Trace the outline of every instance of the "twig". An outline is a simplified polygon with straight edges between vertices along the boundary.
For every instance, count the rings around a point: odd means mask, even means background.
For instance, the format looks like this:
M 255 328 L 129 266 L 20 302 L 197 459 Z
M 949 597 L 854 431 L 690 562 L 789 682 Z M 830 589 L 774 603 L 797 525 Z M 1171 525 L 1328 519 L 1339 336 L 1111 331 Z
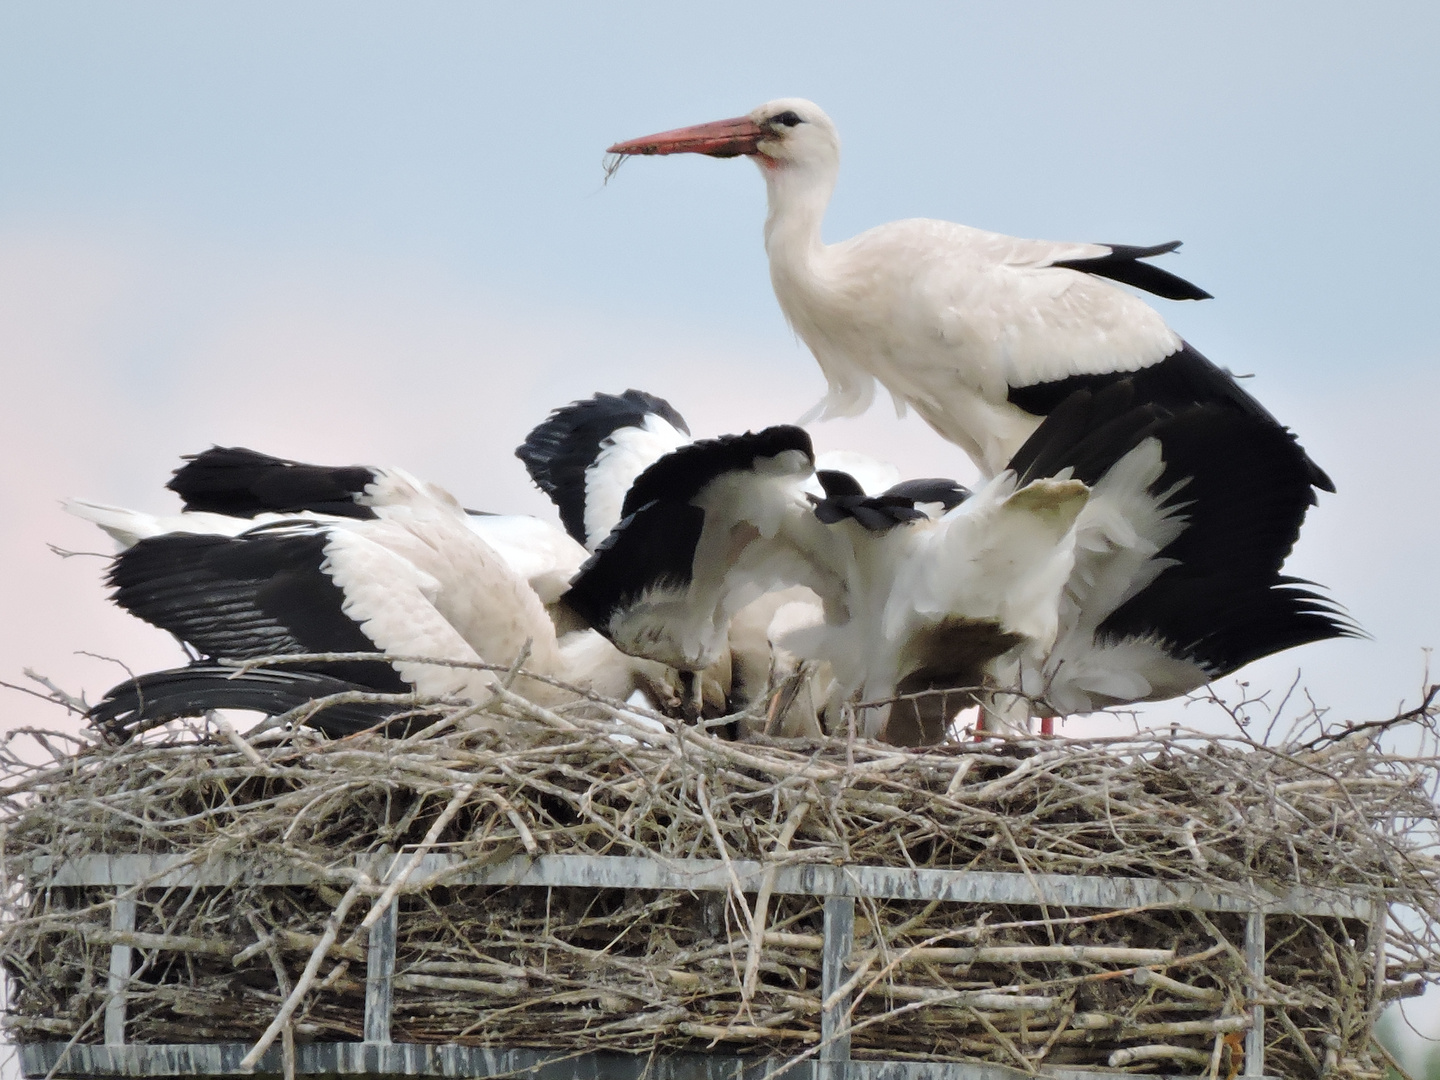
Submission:
M 345 893 L 327 921 L 324 931 L 303 972 L 277 1014 L 260 1038 L 239 1063 L 238 1068 L 246 1072 L 252 1071 L 280 1033 L 286 1026 L 299 1003 L 315 978 L 321 963 L 338 936 L 338 932 L 350 908 L 362 893 L 362 880 L 357 880 Z

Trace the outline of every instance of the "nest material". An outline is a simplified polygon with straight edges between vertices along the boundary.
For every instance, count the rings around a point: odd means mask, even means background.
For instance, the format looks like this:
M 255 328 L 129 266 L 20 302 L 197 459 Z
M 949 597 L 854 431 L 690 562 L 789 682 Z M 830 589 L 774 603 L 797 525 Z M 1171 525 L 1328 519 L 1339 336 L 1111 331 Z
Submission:
M 1369 1041 L 1379 1006 L 1437 972 L 1434 761 L 1386 755 L 1361 735 L 1275 749 L 1234 738 L 1141 735 L 1123 740 L 986 742 L 908 751 L 862 741 L 736 744 L 592 703 L 568 715 L 546 712 L 504 692 L 489 708 L 509 718 L 507 731 L 434 730 L 399 742 L 372 734 L 325 742 L 302 730 L 251 744 L 228 729 L 174 729 L 116 748 L 93 744 L 35 767 L 9 753 L 1 796 L 6 881 L 3 958 L 10 981 L 11 1038 L 100 1042 L 111 945 L 135 946 L 126 1037 L 134 1042 L 256 1041 L 290 999 L 289 1033 L 329 1042 L 362 1037 L 366 916 L 385 887 L 355 872 L 355 855 L 422 849 L 461 855 L 468 865 L 532 853 L 768 860 L 1144 877 L 1283 891 L 1294 885 L 1346 889 L 1385 900 L 1399 913 L 1387 928 L 1335 917 L 1270 916 L 1264 985 L 1245 974 L 1243 916 L 1163 909 L 1106 910 L 860 900 L 852 959 L 854 1057 L 985 1061 L 1033 1070 L 1042 1064 L 1196 1073 L 1239 1067 L 1249 1004 L 1265 1004 L 1268 1074 L 1379 1077 Z M 821 898 L 583 888 L 479 888 L 410 880 L 400 887 L 393 1039 L 571 1050 L 727 1049 L 731 1052 L 813 1054 L 820 1036 Z M 33 857 L 176 852 L 197 861 L 232 855 L 319 874 L 320 885 L 139 890 L 135 932 L 111 930 L 114 890 L 48 887 Z

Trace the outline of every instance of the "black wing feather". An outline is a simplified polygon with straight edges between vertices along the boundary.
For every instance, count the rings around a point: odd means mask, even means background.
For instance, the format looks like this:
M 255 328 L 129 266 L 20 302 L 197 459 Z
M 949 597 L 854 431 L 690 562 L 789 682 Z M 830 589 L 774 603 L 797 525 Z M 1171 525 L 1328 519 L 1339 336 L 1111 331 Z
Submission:
M 640 475 L 627 493 L 622 511 L 626 517 L 651 502 L 687 503 L 709 484 L 725 473 L 752 469 L 755 461 L 793 450 L 801 452 L 813 463 L 814 456 L 811 438 L 804 429 L 793 425 L 777 425 L 755 432 L 728 435 L 695 442 L 671 452 L 653 464 Z
M 190 666 L 144 674 L 113 687 L 88 713 L 88 718 L 113 738 L 126 739 L 179 716 L 199 716 L 212 709 L 236 709 L 280 715 L 318 698 L 349 691 L 375 692 L 373 688 L 311 671 L 260 669 L 238 674 L 236 669 L 200 662 Z M 384 723 L 389 717 L 408 708 L 391 704 L 353 702 L 329 705 L 307 717 L 306 724 L 333 737 L 341 737 Z M 402 735 L 435 721 L 433 715 L 409 716 L 386 727 L 387 734 Z
M 361 519 L 375 518 L 373 509 L 355 502 L 376 479 L 376 470 L 366 466 L 333 467 L 312 465 L 259 453 L 246 447 L 216 447 L 190 456 L 166 486 L 181 497 L 186 511 L 205 511 L 250 519 L 263 512 L 288 513 L 307 511 Z
M 684 588 L 692 581 L 694 557 L 704 526 L 704 511 L 691 505 L 654 501 L 623 518 L 576 575 L 562 600 L 592 627 L 607 635 L 613 616 L 642 597 L 647 591 L 659 588 Z
M 344 612 L 345 594 L 322 569 L 328 537 L 324 530 L 286 528 L 257 529 L 237 537 L 173 533 L 144 539 L 115 558 L 108 575 L 114 601 L 124 609 L 187 642 L 205 656 L 241 659 L 319 652 L 377 652 L 376 646 Z M 387 662 L 342 662 L 315 666 L 310 669 L 384 692 L 406 692 L 409 688 Z
M 1110 248 L 1108 255 L 1055 262 L 1053 266 L 1072 269 L 1119 282 L 1171 300 L 1200 300 L 1213 298 L 1210 294 L 1181 277 L 1142 260 L 1174 251 L 1181 246 L 1180 240 L 1147 247 L 1127 245 L 1104 245 Z
M 919 503 L 941 503 L 947 512 L 970 496 L 971 492 L 953 480 L 942 478 L 919 478 L 898 483 L 879 495 L 867 496 L 856 480 L 847 473 L 836 470 L 822 470 L 816 473 L 826 494 L 821 498 L 811 497 L 816 517 L 825 524 L 834 524 L 847 519 L 852 519 L 870 532 L 885 532 L 901 523 L 925 518 L 927 514 L 916 508 Z
M 1214 364 L 1185 342 L 1180 350 L 1158 362 L 1134 372 L 1114 372 L 1071 376 L 1063 379 L 1011 388 L 1007 397 L 1011 403 L 1033 415 L 1046 417 L 1079 390 L 1097 392 L 1115 383 L 1129 381 L 1136 401 L 1172 409 L 1190 405 L 1211 403 L 1224 406 L 1252 418 L 1263 421 L 1286 433 L 1292 444 L 1291 453 L 1304 463 L 1311 484 L 1322 491 L 1335 492 L 1334 483 L 1308 456 L 1278 420 L 1253 397 L 1240 386 L 1232 374 Z
M 1314 498 L 1311 473 L 1291 434 L 1267 417 L 1213 403 L 1165 408 L 1142 398 L 1130 377 L 1093 390 L 1082 388 L 1057 406 L 1011 461 L 1022 483 L 1068 470 L 1092 486 L 1129 451 L 1152 436 L 1160 442 L 1166 471 L 1149 490 L 1157 497 L 1180 484 L 1167 500 L 1189 524 L 1158 556 L 1176 562 L 1103 621 L 1097 634 L 1103 640 L 1152 637 L 1165 642 L 1172 654 L 1197 661 L 1216 678 L 1251 661 L 1300 644 L 1359 633 L 1340 609 L 1302 582 L 1280 574 Z
M 663 456 L 638 477 L 627 494 L 622 512 L 624 517 L 577 574 L 563 599 L 593 627 L 606 634 L 613 616 L 654 588 L 685 588 L 693 579 L 695 554 L 705 526 L 705 511 L 691 503 L 707 486 L 725 474 L 752 470 L 756 462 L 796 449 L 813 462 L 813 449 L 808 434 L 799 427 L 781 425 L 750 433 L 731 435 L 692 443 Z
M 547 419 L 531 431 L 515 454 L 523 462 L 534 483 L 550 498 L 557 508 L 566 531 L 582 545 L 588 545 L 585 528 L 586 473 L 614 433 L 622 428 L 642 426 L 647 415 L 657 415 L 687 435 L 690 430 L 681 416 L 666 400 L 632 388 L 619 395 L 601 393 L 554 410 Z
M 1314 498 L 1310 476 L 1287 431 L 1215 405 L 1191 406 L 1147 429 L 1161 442 L 1167 469 L 1151 490 L 1157 493 L 1183 482 L 1170 501 L 1181 505 L 1189 526 L 1159 554 L 1178 562 L 1161 573 L 1151 585 L 1112 613 L 1099 628 L 1100 635 L 1117 639 L 1157 632 L 1184 656 L 1196 658 L 1217 677 L 1261 657 L 1307 642 L 1356 635 L 1358 631 L 1337 606 L 1310 590 L 1310 584 L 1280 574 Z

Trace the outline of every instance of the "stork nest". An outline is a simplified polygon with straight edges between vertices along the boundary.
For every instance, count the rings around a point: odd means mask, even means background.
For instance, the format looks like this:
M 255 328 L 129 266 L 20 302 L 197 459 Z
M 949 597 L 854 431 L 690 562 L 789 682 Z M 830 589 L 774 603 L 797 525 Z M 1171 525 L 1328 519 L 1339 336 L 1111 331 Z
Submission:
M 126 1038 L 139 1043 L 256 1041 L 294 997 L 283 1037 L 331 1041 L 362 1038 L 366 935 L 360 926 L 386 886 L 355 870 L 358 854 L 415 851 L 451 852 L 471 867 L 525 853 L 649 856 L 669 863 L 695 857 L 1154 878 L 1283 893 L 1292 886 L 1340 888 L 1390 904 L 1388 928 L 1357 919 L 1270 915 L 1264 980 L 1246 975 L 1243 916 L 1170 908 L 1109 910 L 859 900 L 853 965 L 852 1055 L 859 1058 L 983 1061 L 1034 1070 L 1042 1064 L 1214 1075 L 1239 1069 L 1250 1004 L 1265 1005 L 1268 1074 L 1379 1078 L 1371 1031 L 1382 1002 L 1417 992 L 1440 971 L 1435 841 L 1437 759 L 1386 754 L 1364 730 L 1275 745 L 1175 731 L 1101 740 L 987 740 L 912 751 L 855 739 L 734 742 L 604 702 L 550 713 L 504 691 L 482 710 L 507 720 L 505 731 L 462 731 L 463 712 L 402 741 L 371 732 L 331 742 L 301 728 L 244 738 L 225 725 L 170 725 L 127 744 L 61 748 L 53 734 L 29 733 L 49 754 L 41 765 L 13 738 L 0 761 L 4 923 L 0 951 L 10 982 L 8 1033 L 14 1041 L 101 1041 L 111 945 L 134 945 Z M 616 889 L 457 886 L 416 877 L 400 887 L 393 1040 L 584 1050 L 719 1049 L 792 1058 L 815 1053 L 820 1036 L 822 898 Z M 246 857 L 273 871 L 306 870 L 320 885 L 121 889 L 139 905 L 133 934 L 110 929 L 116 890 L 51 886 L 34 857 L 174 852 L 194 861 Z

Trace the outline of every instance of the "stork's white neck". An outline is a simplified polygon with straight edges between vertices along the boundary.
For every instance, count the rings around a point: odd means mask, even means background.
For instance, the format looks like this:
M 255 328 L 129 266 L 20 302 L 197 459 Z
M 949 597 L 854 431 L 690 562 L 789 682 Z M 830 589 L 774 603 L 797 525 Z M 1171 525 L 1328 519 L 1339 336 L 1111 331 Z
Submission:
M 821 237 L 821 223 L 835 184 L 838 163 L 810 163 L 788 162 L 772 164 L 760 158 L 760 167 L 767 184 L 768 210 L 764 233 L 766 249 L 773 271 L 811 269 L 814 259 L 825 249 Z

